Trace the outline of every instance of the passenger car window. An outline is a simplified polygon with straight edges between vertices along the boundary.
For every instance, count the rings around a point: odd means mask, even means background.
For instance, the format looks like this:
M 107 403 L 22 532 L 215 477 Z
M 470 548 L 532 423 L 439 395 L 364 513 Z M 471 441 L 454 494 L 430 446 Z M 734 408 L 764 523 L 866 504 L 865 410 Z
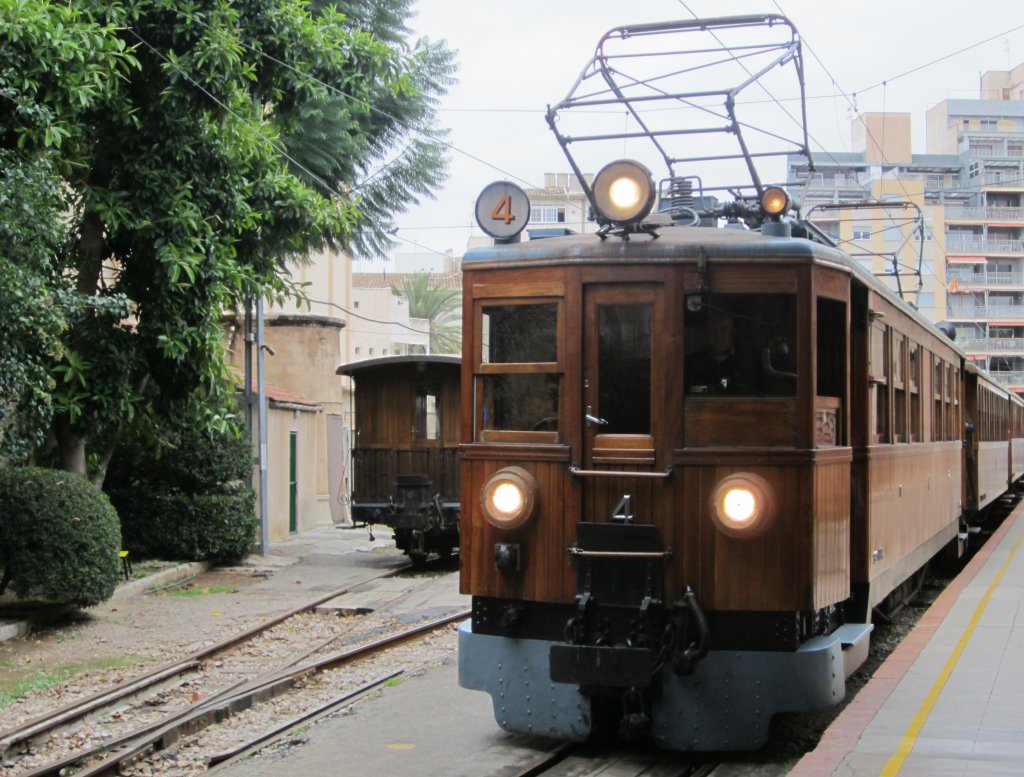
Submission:
M 685 353 L 684 380 L 687 394 L 789 396 L 796 395 L 796 297 L 784 294 L 712 295 L 706 302 L 688 304 L 685 319 L 684 339 Z
M 483 303 L 478 309 L 479 343 L 479 360 L 477 366 L 477 439 L 504 440 L 526 439 L 526 433 L 542 433 L 553 442 L 557 437 L 561 373 L 558 363 L 558 302 L 524 302 L 520 304 L 510 301 L 497 304 Z

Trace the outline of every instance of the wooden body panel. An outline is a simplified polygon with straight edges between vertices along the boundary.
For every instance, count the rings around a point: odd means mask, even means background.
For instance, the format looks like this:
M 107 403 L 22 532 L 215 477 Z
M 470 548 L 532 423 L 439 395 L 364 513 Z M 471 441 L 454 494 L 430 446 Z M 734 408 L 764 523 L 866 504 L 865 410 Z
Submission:
M 573 503 L 577 498 L 566 475 L 570 450 L 561 446 L 547 446 L 541 458 L 527 450 L 519 457 L 504 455 L 498 458 L 484 446 L 464 446 L 462 452 L 462 481 L 464 485 L 461 509 L 461 551 L 460 592 L 471 595 L 566 603 L 571 602 L 575 592 L 575 580 L 569 560 L 568 548 L 573 543 L 575 520 L 579 508 Z M 533 474 L 540 486 L 536 516 L 524 526 L 511 530 L 497 530 L 484 519 L 479 498 L 484 482 L 500 468 L 509 465 L 520 466 Z M 521 551 L 521 569 L 502 573 L 494 563 L 494 546 L 498 543 L 518 544 Z
M 983 509 L 1000 496 L 1007 488 L 1008 484 L 1007 463 L 1009 456 L 1009 443 L 1004 441 L 979 442 L 976 449 L 976 462 L 977 470 L 974 474 L 977 489 L 974 509 Z
M 688 584 L 695 589 L 707 610 L 806 610 L 840 602 L 849 595 L 849 449 L 833 449 L 816 455 L 763 451 L 754 456 L 727 451 L 677 452 L 674 475 L 667 479 L 595 478 L 598 487 L 588 488 L 590 480 L 568 476 L 568 450 L 563 451 L 559 462 L 503 458 L 497 461 L 474 446 L 463 447 L 462 478 L 467 487 L 462 507 L 462 543 L 475 549 L 462 562 L 461 591 L 468 594 L 571 604 L 576 591 L 575 572 L 567 553 L 575 538 L 576 520 L 602 520 L 627 490 L 633 498 L 632 509 L 658 527 L 666 546 L 672 550 L 665 581 L 668 591 L 682 591 Z M 722 478 L 737 471 L 758 474 L 770 484 L 777 498 L 777 514 L 770 528 L 756 539 L 736 539 L 715 528 L 711 493 Z M 526 467 L 543 485 L 537 516 L 525 526 L 511 531 L 497 531 L 484 520 L 478 500 L 470 498 L 497 469 L 510 465 Z M 514 575 L 497 571 L 491 550 L 497 542 L 518 543 L 523 550 L 523 568 Z
M 854 556 L 853 583 L 868 583 L 891 571 L 899 562 L 933 537 L 956 528 L 960 514 L 961 468 L 961 443 L 954 441 L 908 446 L 877 446 L 869 448 L 854 457 L 854 514 L 853 537 Z
M 849 595 L 849 449 L 834 449 L 823 453 L 763 451 L 753 458 L 748 452 L 722 451 L 680 452 L 677 458 L 677 498 L 684 518 L 675 524 L 673 547 L 679 548 L 682 566 L 674 568 L 677 584 L 692 585 L 709 610 L 806 610 L 840 602 Z M 755 539 L 741 539 L 725 535 L 714 526 L 712 492 L 722 478 L 741 471 L 763 476 L 775 492 L 777 512 L 769 529 Z
M 1010 484 L 1014 483 L 1024 476 L 1024 438 L 1014 437 L 1010 442 Z
M 685 442 L 688 447 L 700 447 L 730 445 L 743 446 L 751 444 L 752 434 L 756 429 L 756 443 L 769 447 L 796 447 L 797 423 L 797 411 L 795 398 L 764 397 L 741 402 L 713 398 L 694 397 L 688 399 L 685 418 Z

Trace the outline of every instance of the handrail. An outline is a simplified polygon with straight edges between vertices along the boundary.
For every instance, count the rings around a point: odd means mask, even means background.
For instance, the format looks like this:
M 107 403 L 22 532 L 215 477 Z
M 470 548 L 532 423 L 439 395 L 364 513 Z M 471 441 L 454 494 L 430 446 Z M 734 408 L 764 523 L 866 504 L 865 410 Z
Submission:
M 597 551 L 585 550 L 575 546 L 569 546 L 568 551 L 571 556 L 578 557 L 607 558 L 670 558 L 672 555 L 672 550 L 668 549 L 664 551 Z
M 670 468 L 662 472 L 647 472 L 604 470 L 585 470 L 570 465 L 569 470 L 569 474 L 577 477 L 629 477 L 645 479 L 668 479 L 672 474 L 673 470 Z

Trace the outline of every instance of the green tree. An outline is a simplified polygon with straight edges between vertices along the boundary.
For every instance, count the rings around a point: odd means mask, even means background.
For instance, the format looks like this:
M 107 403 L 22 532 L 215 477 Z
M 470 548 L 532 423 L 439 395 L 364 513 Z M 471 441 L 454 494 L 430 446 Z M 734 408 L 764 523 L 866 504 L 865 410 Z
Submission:
M 50 259 L 57 251 L 63 236 L 60 222 L 64 208 L 58 179 L 44 161 L 23 159 L 18 154 L 0 149 L 0 244 L 4 248 L 0 256 L 0 322 L 0 460 L 19 462 L 25 460 L 43 441 L 52 418 L 50 365 L 61 353 L 60 335 L 65 325 L 70 301 L 50 271 Z
M 54 437 L 61 467 L 101 481 L 121 428 L 146 414 L 171 413 L 178 403 L 206 391 L 213 406 L 231 388 L 225 372 L 219 314 L 258 294 L 272 301 L 302 294 L 289 280 L 285 265 L 327 245 L 349 247 L 373 217 L 354 188 L 358 177 L 402 135 L 378 112 L 392 100 L 414 117 L 417 104 L 429 106 L 442 82 L 426 80 L 413 69 L 422 61 L 387 37 L 363 28 L 327 4 L 312 6 L 301 0 L 122 0 L 79 0 L 63 7 L 43 0 L 0 0 L 0 99 L 17 110 L 0 110 L 0 148 L 15 150 L 26 159 L 49 159 L 70 198 L 62 244 L 53 254 L 53 276 L 70 285 L 80 302 L 64 336 L 60 358 L 53 367 Z M 318 172 L 287 152 L 315 134 L 316 116 L 328 111 L 332 132 L 318 139 L 332 166 Z M 395 207 L 415 196 L 412 191 L 394 200 Z
M 71 215 L 76 201 L 61 177 L 69 169 L 70 159 L 64 153 L 75 136 L 84 114 L 99 103 L 133 60 L 113 28 L 82 17 L 70 8 L 29 0 L 1 0 L 0 5 L 0 311 L 0 459 L 15 463 L 26 460 L 43 439 L 54 414 L 52 362 L 64 353 L 60 337 L 74 311 L 83 309 L 86 300 L 77 300 L 56 258 L 72 249 L 74 235 Z
M 409 308 L 409 317 L 429 320 L 430 333 L 430 352 L 445 354 L 459 353 L 461 349 L 461 291 L 457 289 L 449 289 L 432 286 L 433 278 L 428 272 L 416 273 L 405 279 L 401 287 L 391 286 L 392 295 L 406 298 Z

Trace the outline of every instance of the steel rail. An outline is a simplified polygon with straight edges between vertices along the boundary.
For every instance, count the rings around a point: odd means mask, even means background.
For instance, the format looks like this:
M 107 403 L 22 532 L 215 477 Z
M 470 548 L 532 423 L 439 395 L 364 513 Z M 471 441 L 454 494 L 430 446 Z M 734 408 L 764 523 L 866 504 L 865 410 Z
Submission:
M 120 774 L 122 769 L 143 759 L 152 752 L 164 749 L 186 736 L 288 691 L 299 678 L 364 657 L 469 616 L 470 610 L 462 610 L 360 646 L 324 657 L 308 664 L 286 670 L 274 670 L 249 681 L 252 686 L 225 698 L 224 694 L 201 701 L 163 720 L 152 723 L 142 729 L 127 733 L 88 750 L 42 766 L 25 773 L 22 777 L 46 777 L 60 774 L 62 770 L 80 763 L 86 759 L 125 746 L 122 750 L 93 765 L 75 771 L 76 777 L 95 777 Z
M 0 732 L 0 760 L 4 759 L 12 749 L 32 738 L 66 724 L 83 718 L 87 715 L 145 690 L 176 675 L 183 674 L 196 668 L 205 660 L 276 626 L 282 622 L 367 583 L 395 575 L 410 568 L 411 564 L 401 566 L 370 577 L 319 597 L 191 654 L 184 659 L 159 666 L 139 676 L 124 681 L 110 689 L 93 694 L 50 713 L 32 718 L 16 726 Z
M 239 760 L 243 757 L 278 741 L 297 726 L 311 723 L 335 711 L 338 707 L 355 700 L 390 680 L 403 674 L 404 670 L 398 670 L 383 677 L 379 678 L 322 705 L 293 718 L 254 738 L 231 749 L 214 755 L 207 759 L 208 773 L 213 772 Z

